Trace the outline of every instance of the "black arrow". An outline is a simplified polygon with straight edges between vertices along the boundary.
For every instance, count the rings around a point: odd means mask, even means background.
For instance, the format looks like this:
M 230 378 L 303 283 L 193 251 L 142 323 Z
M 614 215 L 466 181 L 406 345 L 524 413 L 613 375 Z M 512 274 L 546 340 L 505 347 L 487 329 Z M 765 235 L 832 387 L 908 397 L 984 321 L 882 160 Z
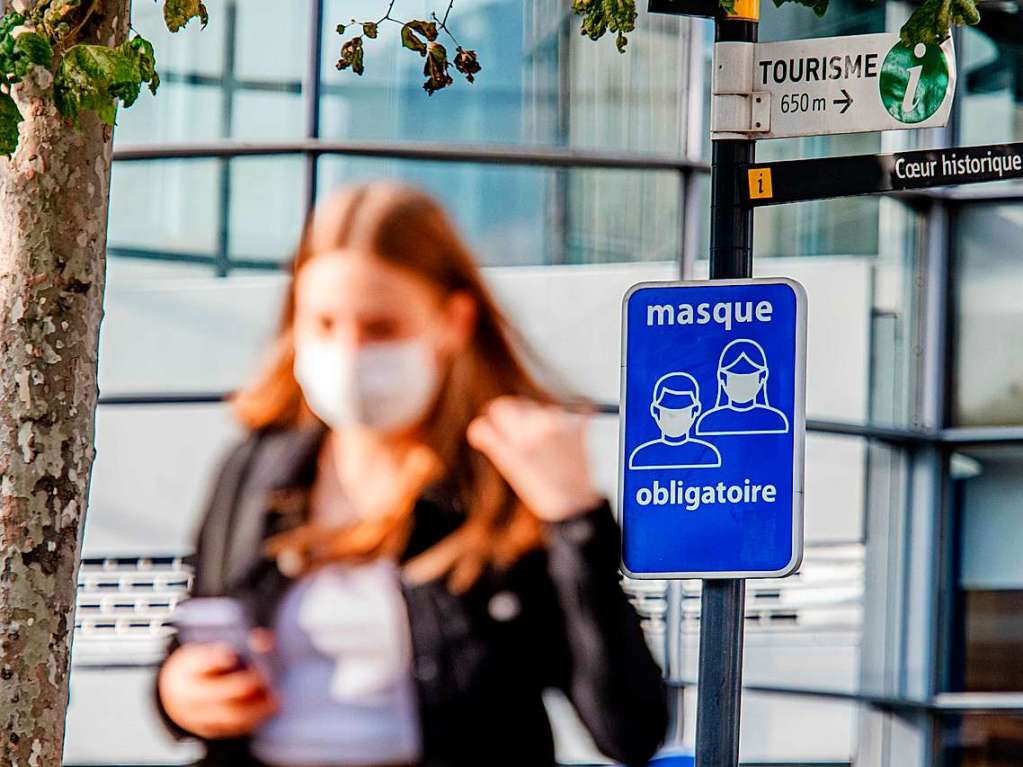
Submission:
M 832 102 L 835 104 L 843 104 L 840 114 L 845 114 L 854 101 L 844 87 L 841 91 L 844 96 L 844 99 L 836 99 Z

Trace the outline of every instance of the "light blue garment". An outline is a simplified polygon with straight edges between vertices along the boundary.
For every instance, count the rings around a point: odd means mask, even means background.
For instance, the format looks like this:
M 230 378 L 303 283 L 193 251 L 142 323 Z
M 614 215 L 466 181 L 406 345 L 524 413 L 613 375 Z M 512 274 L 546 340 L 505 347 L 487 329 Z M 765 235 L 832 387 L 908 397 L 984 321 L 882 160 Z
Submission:
M 361 565 L 331 565 L 300 579 L 285 593 L 275 618 L 276 689 L 281 710 L 254 733 L 251 750 L 260 760 L 284 767 L 409 763 L 417 761 L 421 754 L 421 731 L 413 678 L 408 620 L 395 566 L 383 560 Z

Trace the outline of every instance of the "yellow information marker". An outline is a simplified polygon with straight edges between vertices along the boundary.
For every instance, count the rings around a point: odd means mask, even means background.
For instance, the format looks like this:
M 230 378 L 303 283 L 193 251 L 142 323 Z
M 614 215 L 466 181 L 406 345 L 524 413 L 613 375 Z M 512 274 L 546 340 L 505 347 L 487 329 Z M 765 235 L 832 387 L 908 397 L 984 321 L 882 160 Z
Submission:
M 735 0 L 734 10 L 726 15 L 730 19 L 754 21 L 759 21 L 760 11 L 760 4 L 759 0 Z
M 749 199 L 769 199 L 773 197 L 772 179 L 770 166 L 763 168 L 752 168 L 748 170 L 748 177 Z

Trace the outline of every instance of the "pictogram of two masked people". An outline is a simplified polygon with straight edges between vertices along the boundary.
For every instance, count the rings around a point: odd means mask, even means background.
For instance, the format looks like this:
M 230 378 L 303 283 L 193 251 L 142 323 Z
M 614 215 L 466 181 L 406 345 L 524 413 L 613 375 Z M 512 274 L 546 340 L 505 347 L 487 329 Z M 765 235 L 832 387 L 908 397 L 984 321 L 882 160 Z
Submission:
M 629 461 L 629 469 L 714 468 L 721 466 L 721 456 L 717 447 L 700 436 L 723 437 L 736 435 L 780 434 L 788 432 L 789 424 L 786 414 L 769 404 L 767 388 L 769 369 L 765 352 L 758 342 L 748 339 L 735 339 L 725 346 L 719 358 L 716 377 L 717 391 L 714 406 L 704 413 L 701 401 L 699 384 L 693 375 L 681 371 L 669 372 L 659 378 L 654 387 L 650 413 L 662 434 L 659 438 L 643 443 L 632 451 Z

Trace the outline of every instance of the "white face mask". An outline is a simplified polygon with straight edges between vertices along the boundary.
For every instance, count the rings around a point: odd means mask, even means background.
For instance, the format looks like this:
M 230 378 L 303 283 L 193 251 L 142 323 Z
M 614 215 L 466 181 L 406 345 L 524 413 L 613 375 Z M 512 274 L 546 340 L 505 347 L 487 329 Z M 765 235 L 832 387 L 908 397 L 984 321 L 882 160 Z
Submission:
M 665 437 L 677 439 L 687 435 L 695 418 L 694 406 L 678 409 L 672 409 L 656 406 L 658 413 L 654 418 Z
M 399 431 L 414 425 L 425 416 L 435 397 L 440 384 L 440 376 L 434 350 L 424 336 L 401 341 L 371 343 L 357 349 L 347 349 L 335 343 L 306 342 L 296 345 L 294 373 L 308 405 L 317 416 L 332 428 L 363 427 L 384 432 Z

